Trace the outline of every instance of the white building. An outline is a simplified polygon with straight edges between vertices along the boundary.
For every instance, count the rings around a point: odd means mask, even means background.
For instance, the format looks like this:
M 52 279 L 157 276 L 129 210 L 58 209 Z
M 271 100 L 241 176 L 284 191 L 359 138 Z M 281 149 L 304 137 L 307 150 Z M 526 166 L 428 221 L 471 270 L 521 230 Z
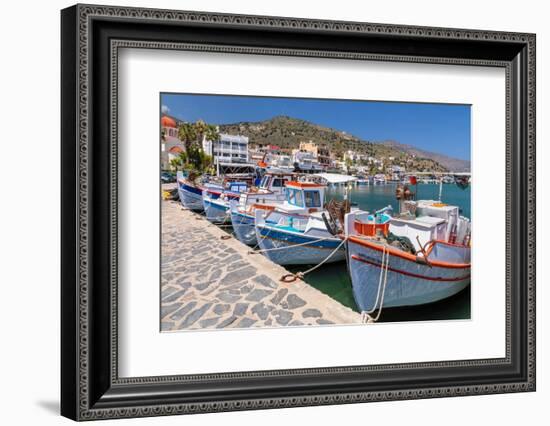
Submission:
M 220 163 L 248 163 L 249 159 L 248 147 L 249 141 L 248 137 L 240 135 L 230 135 L 221 133 L 218 140 L 212 141 L 203 138 L 203 149 L 206 154 L 212 156 L 214 164 Z

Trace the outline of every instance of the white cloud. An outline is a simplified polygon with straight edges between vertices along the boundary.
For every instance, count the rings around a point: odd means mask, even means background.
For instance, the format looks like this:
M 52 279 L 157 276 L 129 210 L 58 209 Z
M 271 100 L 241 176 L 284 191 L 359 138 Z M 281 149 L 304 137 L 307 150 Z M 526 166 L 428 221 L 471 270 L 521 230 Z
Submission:
M 170 110 L 166 105 L 162 105 L 161 107 L 161 111 L 163 114 L 167 114 L 171 111 Z

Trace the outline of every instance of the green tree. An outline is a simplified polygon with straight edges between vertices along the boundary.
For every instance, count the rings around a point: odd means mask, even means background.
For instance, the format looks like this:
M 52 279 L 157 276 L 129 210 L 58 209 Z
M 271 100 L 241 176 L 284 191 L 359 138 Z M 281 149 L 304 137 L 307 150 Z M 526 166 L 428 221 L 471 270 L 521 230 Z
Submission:
M 199 173 L 203 173 L 212 169 L 212 158 L 204 153 L 202 142 L 204 138 L 211 141 L 218 141 L 219 135 L 216 126 L 208 124 L 201 120 L 194 123 L 184 123 L 179 127 L 178 132 L 179 139 L 183 142 L 185 149 L 185 155 L 182 159 L 185 168 Z
M 170 160 L 170 165 L 174 172 L 177 173 L 182 165 L 182 162 L 180 158 L 178 157 L 177 157 Z
M 195 126 L 191 123 L 184 123 L 179 126 L 178 131 L 178 138 L 183 142 L 184 146 L 186 152 L 189 152 L 193 144 L 196 140 L 196 133 Z

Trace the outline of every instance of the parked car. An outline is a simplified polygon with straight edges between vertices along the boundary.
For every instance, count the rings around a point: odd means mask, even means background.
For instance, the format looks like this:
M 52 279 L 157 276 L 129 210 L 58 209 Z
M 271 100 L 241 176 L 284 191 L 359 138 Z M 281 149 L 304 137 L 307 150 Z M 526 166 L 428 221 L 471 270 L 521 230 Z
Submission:
M 176 181 L 176 180 L 175 176 L 171 173 L 167 172 L 162 172 L 161 175 L 161 179 L 162 183 L 171 183 Z

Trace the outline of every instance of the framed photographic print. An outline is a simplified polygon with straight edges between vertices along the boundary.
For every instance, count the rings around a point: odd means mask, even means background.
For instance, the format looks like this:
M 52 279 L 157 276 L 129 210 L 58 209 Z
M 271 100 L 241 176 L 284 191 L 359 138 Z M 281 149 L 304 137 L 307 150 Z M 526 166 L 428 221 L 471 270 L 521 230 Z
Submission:
M 535 35 L 502 32 L 115 7 L 77 5 L 61 11 L 62 43 L 62 415 L 77 420 L 131 417 L 527 391 L 535 391 Z

